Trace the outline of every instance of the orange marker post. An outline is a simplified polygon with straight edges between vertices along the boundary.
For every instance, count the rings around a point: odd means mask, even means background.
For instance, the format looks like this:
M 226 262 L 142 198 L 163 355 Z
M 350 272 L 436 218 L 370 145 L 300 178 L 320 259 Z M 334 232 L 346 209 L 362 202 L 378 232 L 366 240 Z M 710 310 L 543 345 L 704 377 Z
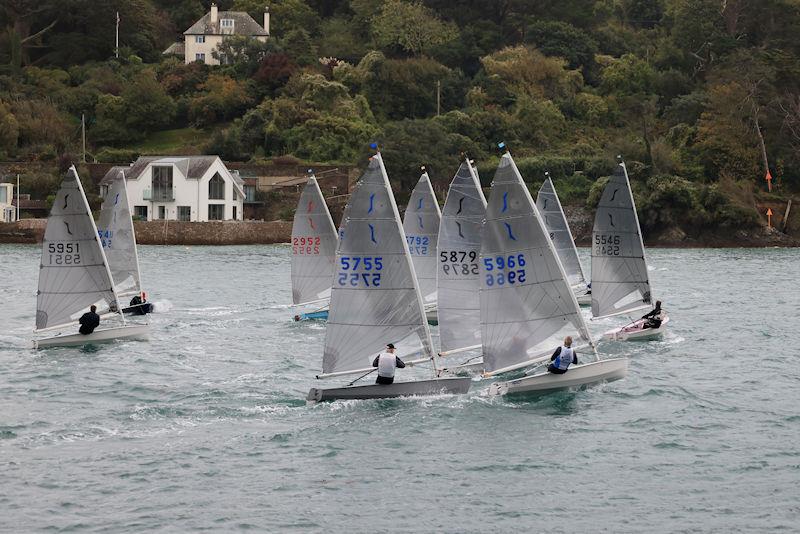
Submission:
M 772 178 L 771 174 L 768 169 L 766 173 L 765 179 L 767 182 L 768 187 L 768 191 L 771 192 L 771 184 Z
M 771 222 L 771 218 L 773 214 L 771 208 L 768 208 L 766 214 L 768 218 L 768 227 L 771 228 L 772 228 Z

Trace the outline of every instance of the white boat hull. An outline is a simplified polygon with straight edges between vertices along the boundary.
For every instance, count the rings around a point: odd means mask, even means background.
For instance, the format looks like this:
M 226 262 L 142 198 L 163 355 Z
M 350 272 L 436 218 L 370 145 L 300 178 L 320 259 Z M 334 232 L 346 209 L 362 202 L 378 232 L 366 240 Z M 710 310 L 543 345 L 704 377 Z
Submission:
M 591 294 L 583 294 L 581 295 L 577 295 L 576 297 L 577 301 L 580 306 L 591 306 L 591 302 L 592 298 Z
M 425 308 L 426 319 L 429 324 L 434 325 L 438 325 L 438 308 L 436 304 L 431 305 L 426 305 Z
M 472 362 L 464 364 L 458 364 L 454 363 L 453 365 L 444 367 L 439 371 L 439 376 L 476 376 L 481 374 L 484 370 L 484 364 L 481 357 L 478 362 Z
M 642 328 L 646 320 L 641 319 L 630 325 L 608 331 L 603 334 L 603 339 L 609 341 L 644 341 L 656 339 L 662 336 L 669 322 L 669 317 L 667 316 L 662 321 L 661 325 L 657 328 Z
M 570 367 L 565 374 L 555 374 L 546 372 L 509 381 L 492 383 L 489 388 L 488 395 L 503 395 L 529 393 L 546 393 L 554 391 L 589 385 L 605 381 L 609 381 L 623 378 L 627 375 L 628 362 L 627 358 L 614 358 Z
M 106 343 L 122 339 L 132 339 L 145 340 L 149 339 L 149 325 L 145 324 L 141 325 L 130 325 L 101 329 L 97 329 L 89 335 L 78 334 L 61 334 L 46 338 L 38 339 L 33 341 L 34 347 L 36 349 L 55 347 L 84 346 L 82 345 Z
M 311 403 L 338 400 L 353 400 L 393 398 L 409 396 L 423 396 L 443 394 L 466 394 L 471 386 L 471 377 L 459 378 L 440 378 L 429 380 L 402 382 L 384 385 L 380 384 L 373 384 L 325 389 L 311 387 L 306 400 Z

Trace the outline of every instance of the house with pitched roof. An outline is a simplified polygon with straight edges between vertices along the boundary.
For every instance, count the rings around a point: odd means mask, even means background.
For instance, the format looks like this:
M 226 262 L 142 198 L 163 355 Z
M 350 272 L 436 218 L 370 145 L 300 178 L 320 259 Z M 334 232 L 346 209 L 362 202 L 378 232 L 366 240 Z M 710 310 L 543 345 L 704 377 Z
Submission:
M 14 196 L 14 186 L 10 183 L 0 183 L 0 222 L 14 222 L 16 219 L 16 208 L 13 202 Z
M 127 183 L 129 201 L 134 218 L 141 220 L 170 220 L 202 222 L 220 220 L 243 220 L 244 181 L 239 177 L 238 172 L 231 173 L 218 156 L 142 156 L 129 166 L 116 166 L 111 168 L 100 182 L 100 194 L 104 198 L 113 179 L 120 172 L 124 173 Z
M 212 52 L 228 37 L 234 35 L 252 38 L 265 42 L 269 36 L 269 9 L 265 6 L 263 26 L 259 25 L 248 13 L 239 11 L 219 11 L 216 4 L 212 2 L 210 11 L 184 32 L 184 43 L 175 43 L 162 53 L 166 55 L 183 55 L 186 64 L 197 61 L 201 61 L 209 65 L 220 65 L 220 60 L 213 57 Z

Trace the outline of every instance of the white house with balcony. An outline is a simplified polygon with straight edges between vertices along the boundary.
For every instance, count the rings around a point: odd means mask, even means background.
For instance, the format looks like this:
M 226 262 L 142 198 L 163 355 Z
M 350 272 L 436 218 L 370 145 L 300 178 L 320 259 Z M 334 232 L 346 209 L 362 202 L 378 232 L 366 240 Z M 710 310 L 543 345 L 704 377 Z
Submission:
M 269 36 L 269 12 L 266 6 L 264 13 L 263 26 L 259 25 L 248 13 L 239 11 L 219 11 L 216 4 L 212 2 L 210 11 L 184 32 L 184 43 L 175 43 L 162 53 L 166 55 L 184 55 L 185 63 L 188 64 L 197 61 L 201 61 L 209 65 L 219 65 L 220 61 L 213 57 L 212 53 L 224 39 L 232 35 L 249 37 L 265 42 Z
M 100 194 L 104 197 L 114 176 L 123 171 L 126 176 L 129 200 L 134 218 L 141 220 L 171 220 L 200 222 L 243 219 L 244 182 L 237 173 L 231 173 L 218 156 L 177 156 L 171 157 L 141 156 L 130 166 L 114 166 L 107 172 L 100 184 Z
M 14 186 L 10 183 L 0 183 L 0 222 L 14 222 L 16 219 L 16 209 L 12 202 L 13 202 L 13 194 Z

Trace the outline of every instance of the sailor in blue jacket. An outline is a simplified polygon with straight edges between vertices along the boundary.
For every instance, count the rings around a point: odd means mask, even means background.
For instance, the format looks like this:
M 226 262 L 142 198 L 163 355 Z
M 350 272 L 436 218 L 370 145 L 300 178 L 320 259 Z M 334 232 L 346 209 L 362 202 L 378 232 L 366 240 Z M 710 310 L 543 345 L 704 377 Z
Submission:
M 558 374 L 562 374 L 566 373 L 570 364 L 578 364 L 577 353 L 571 346 L 573 341 L 570 335 L 564 338 L 564 344 L 556 349 L 551 357 L 551 363 L 547 369 L 550 373 Z

